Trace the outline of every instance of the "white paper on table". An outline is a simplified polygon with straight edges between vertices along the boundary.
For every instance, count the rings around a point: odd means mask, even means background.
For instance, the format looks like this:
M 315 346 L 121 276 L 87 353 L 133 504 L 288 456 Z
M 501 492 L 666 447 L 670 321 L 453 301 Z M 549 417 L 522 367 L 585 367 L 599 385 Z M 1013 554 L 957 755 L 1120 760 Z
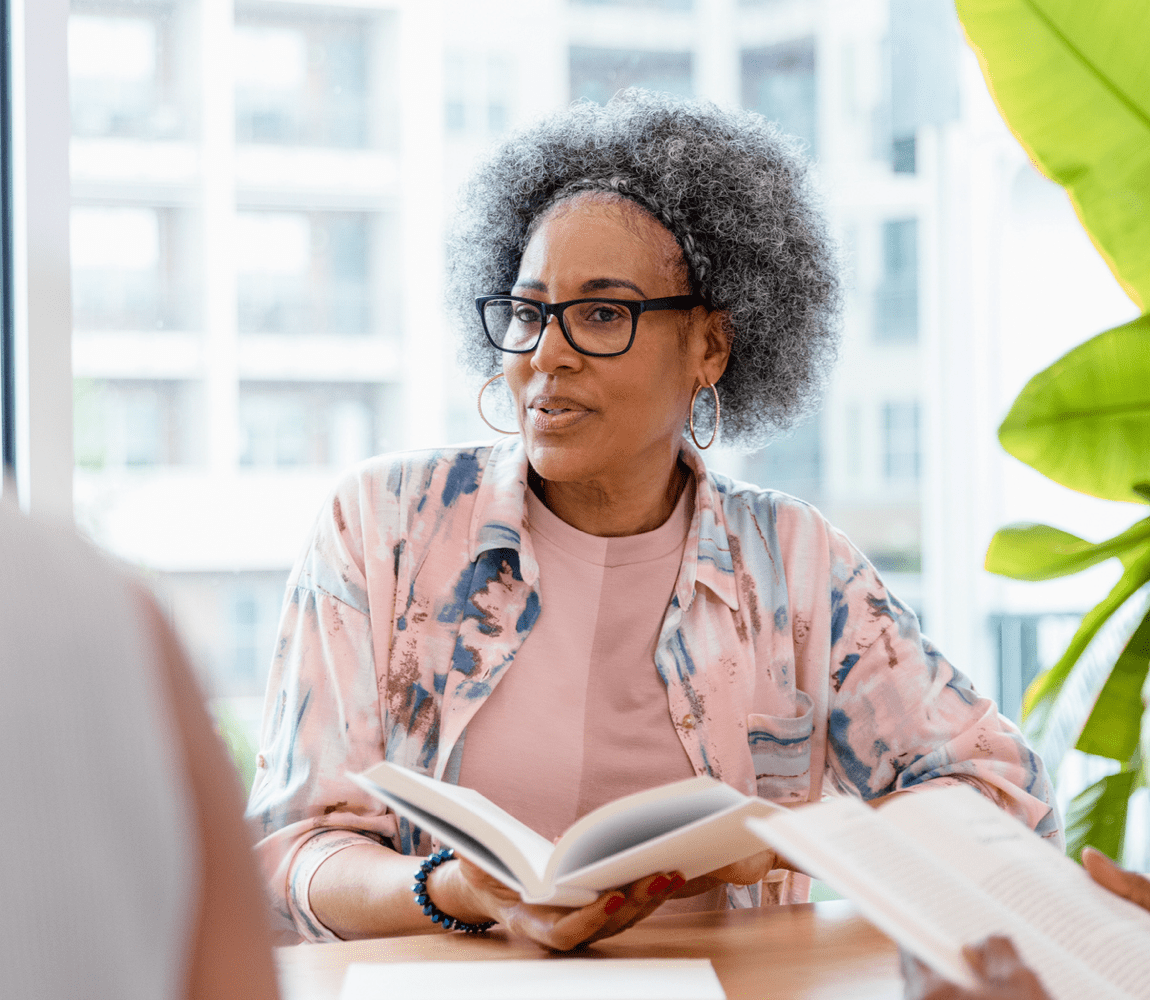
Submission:
M 426 1000 L 725 1000 L 726 996 L 710 962 L 704 959 L 542 959 L 538 960 L 432 961 L 393 963 L 353 963 L 348 967 L 339 1000 L 380 1000 L 408 996 Z

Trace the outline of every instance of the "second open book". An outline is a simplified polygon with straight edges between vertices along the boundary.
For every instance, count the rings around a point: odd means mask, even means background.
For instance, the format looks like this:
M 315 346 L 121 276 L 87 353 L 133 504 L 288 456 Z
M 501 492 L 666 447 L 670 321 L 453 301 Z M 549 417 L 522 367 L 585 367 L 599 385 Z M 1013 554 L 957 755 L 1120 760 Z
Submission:
M 1006 934 L 1055 1000 L 1150 1000 L 1150 914 L 1096 885 L 1077 864 L 971 788 L 958 786 L 897 797 L 876 811 L 853 799 L 834 799 L 748 822 L 772 847 L 852 900 L 869 920 L 913 954 L 957 983 L 974 984 L 960 949 L 993 934 Z

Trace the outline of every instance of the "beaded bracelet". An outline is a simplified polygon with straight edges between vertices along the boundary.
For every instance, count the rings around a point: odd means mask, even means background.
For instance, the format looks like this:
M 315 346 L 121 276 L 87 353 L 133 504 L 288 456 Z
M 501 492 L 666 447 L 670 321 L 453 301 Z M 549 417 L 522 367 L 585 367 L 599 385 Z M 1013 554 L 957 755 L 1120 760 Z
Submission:
M 421 906 L 424 914 L 430 917 L 433 923 L 440 923 L 446 930 L 456 929 L 471 935 L 489 930 L 496 922 L 467 923 L 444 913 L 431 902 L 427 890 L 426 881 L 430 872 L 443 863 L 454 857 L 454 849 L 446 848 L 431 855 L 421 864 L 414 877 L 416 882 L 412 887 L 416 903 Z

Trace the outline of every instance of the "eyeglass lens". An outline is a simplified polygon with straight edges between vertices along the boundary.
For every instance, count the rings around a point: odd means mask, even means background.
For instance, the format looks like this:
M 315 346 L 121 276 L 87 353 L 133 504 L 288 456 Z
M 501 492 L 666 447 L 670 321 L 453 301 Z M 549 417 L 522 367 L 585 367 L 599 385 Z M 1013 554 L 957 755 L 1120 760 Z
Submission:
M 585 301 L 566 306 L 561 320 L 569 336 L 580 349 L 595 354 L 610 354 L 625 350 L 631 339 L 633 323 L 631 311 L 625 307 L 608 301 Z M 532 349 L 542 332 L 544 314 L 542 309 L 527 302 L 508 299 L 494 299 L 484 305 L 483 319 L 489 335 L 496 344 L 508 350 L 521 351 Z

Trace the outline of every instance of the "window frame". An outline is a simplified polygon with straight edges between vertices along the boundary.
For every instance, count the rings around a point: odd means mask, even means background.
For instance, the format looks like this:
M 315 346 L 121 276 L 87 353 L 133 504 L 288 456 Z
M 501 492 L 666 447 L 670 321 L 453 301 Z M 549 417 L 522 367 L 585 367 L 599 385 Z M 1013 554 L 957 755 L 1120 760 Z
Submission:
M 4 407 L 9 417 L 5 431 L 19 506 L 26 512 L 71 522 L 73 445 L 71 330 L 72 325 L 69 247 L 70 191 L 70 124 L 67 50 L 68 0 L 8 0 L 5 47 L 8 93 L 4 154 L 10 174 L 10 211 L 3 221 L 10 250 L 5 307 L 11 319 L 6 340 L 10 354 L 5 369 Z

